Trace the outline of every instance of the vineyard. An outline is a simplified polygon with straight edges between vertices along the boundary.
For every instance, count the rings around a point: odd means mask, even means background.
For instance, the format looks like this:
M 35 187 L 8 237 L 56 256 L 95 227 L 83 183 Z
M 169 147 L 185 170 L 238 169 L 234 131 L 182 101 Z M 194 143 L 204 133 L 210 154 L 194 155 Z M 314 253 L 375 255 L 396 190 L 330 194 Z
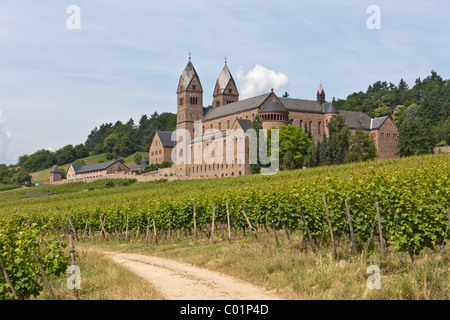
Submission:
M 69 260 L 63 249 L 69 230 L 80 241 L 98 240 L 141 241 L 147 245 L 157 245 L 164 242 L 233 240 L 242 237 L 254 237 L 256 242 L 262 232 L 272 235 L 274 230 L 281 230 L 288 236 L 295 232 L 303 234 L 303 246 L 314 251 L 328 245 L 336 260 L 349 258 L 337 252 L 334 244 L 336 237 L 351 240 L 351 255 L 365 255 L 368 241 L 376 238 L 383 251 L 390 250 L 406 254 L 412 260 L 425 248 L 433 249 L 443 247 L 449 236 L 450 212 L 450 156 L 445 154 L 418 157 L 285 172 L 270 176 L 255 176 L 208 180 L 135 183 L 123 180 L 114 181 L 114 187 L 102 180 L 90 184 L 78 183 L 40 188 L 39 192 L 55 193 L 46 197 L 27 199 L 22 198 L 29 190 L 0 194 L 0 259 L 22 299 L 38 293 L 42 286 L 35 284 L 40 270 L 32 263 L 34 250 L 42 257 L 45 271 L 57 275 L 65 270 Z M 0 277 L 0 299 L 13 298 L 3 277 Z

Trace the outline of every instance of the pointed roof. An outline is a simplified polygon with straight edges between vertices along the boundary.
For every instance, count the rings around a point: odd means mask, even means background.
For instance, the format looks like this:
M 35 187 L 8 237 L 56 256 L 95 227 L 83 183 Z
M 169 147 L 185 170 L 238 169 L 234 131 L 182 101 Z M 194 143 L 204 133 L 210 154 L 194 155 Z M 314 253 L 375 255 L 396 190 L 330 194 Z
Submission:
M 181 75 L 181 80 L 183 83 L 184 89 L 186 89 L 187 88 L 194 77 L 197 76 L 198 81 L 200 82 L 200 80 L 196 71 L 191 61 L 191 59 L 189 59 L 189 61 Z
M 204 121 L 210 120 L 230 115 L 232 114 L 249 110 L 259 107 L 272 93 L 267 93 L 255 97 L 249 98 L 243 100 L 228 104 L 224 107 L 216 108 L 212 108 L 207 112 L 203 118 Z
M 176 141 L 173 141 L 172 138 L 172 132 L 170 131 L 156 131 L 156 135 L 157 133 L 163 146 L 164 147 L 168 147 L 172 148 L 175 147 L 176 143 Z
M 239 125 L 244 132 L 245 132 L 249 129 L 250 129 L 252 125 L 252 121 L 248 119 L 244 119 L 236 118 L 235 120 Z
M 228 67 L 226 63 L 225 64 L 217 80 L 218 85 L 220 90 L 220 93 L 223 93 L 226 87 L 230 81 L 233 81 L 234 83 L 234 80 Z
M 50 173 L 61 173 L 61 171 L 58 167 L 58 166 L 55 165 L 51 170 Z
M 318 90 L 317 93 L 320 94 L 323 92 L 324 92 L 323 85 L 322 87 L 322 82 L 320 82 L 320 85 Z
M 263 107 L 259 112 L 259 113 L 270 112 L 278 112 L 287 113 L 287 110 L 282 106 L 274 99 L 273 99 Z

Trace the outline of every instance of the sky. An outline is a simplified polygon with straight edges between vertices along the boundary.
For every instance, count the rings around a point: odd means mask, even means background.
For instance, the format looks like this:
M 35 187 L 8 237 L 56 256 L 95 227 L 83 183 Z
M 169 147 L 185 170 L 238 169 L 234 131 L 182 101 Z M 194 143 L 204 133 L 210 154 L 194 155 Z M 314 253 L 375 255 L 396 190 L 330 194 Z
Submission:
M 15 164 L 19 156 L 43 149 L 56 150 L 68 144 L 76 145 L 85 142 L 91 130 L 105 123 L 126 122 L 132 117 L 137 124 L 142 115 L 166 112 L 176 113 L 176 91 L 179 78 L 189 59 L 189 52 L 203 87 L 204 106 L 211 104 L 214 86 L 227 58 L 227 63 L 240 92 L 240 100 L 273 90 L 280 97 L 285 91 L 293 98 L 316 100 L 317 89 L 322 81 L 327 100 L 344 99 L 353 92 L 366 91 L 369 85 L 379 80 L 397 84 L 402 77 L 411 87 L 417 77 L 425 78 L 433 70 L 446 79 L 450 78 L 450 0 L 383 0 L 329 0 L 315 1 L 291 0 L 228 1 L 198 0 L 131 1 L 97 0 L 0 0 L 0 163 Z

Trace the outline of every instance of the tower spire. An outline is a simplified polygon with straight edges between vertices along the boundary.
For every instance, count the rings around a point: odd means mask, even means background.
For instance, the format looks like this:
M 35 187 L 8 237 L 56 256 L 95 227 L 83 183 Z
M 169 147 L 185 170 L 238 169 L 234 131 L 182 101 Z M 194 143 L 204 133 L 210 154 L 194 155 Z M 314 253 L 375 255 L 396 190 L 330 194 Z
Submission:
M 318 90 L 317 93 L 317 101 L 321 103 L 322 103 L 326 102 L 325 97 L 325 92 L 322 85 L 322 81 L 320 81 L 320 85 Z

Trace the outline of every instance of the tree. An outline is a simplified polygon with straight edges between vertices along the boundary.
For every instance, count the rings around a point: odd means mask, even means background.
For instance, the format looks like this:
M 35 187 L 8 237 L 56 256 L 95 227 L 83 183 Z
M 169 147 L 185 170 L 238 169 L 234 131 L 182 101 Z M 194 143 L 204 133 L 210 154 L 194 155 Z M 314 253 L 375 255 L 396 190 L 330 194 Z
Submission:
M 133 159 L 135 163 L 136 164 L 140 164 L 142 160 L 142 156 L 140 152 L 136 152 L 133 157 Z
M 288 124 L 287 126 L 279 126 L 279 155 L 281 164 L 287 162 L 295 168 L 300 168 L 302 167 L 304 155 L 306 155 L 307 150 L 312 141 L 304 131 L 297 127 Z M 289 151 L 288 157 L 293 158 L 286 160 L 285 158 L 288 151 Z
M 357 162 L 369 160 L 377 158 L 377 152 L 374 139 L 372 135 L 364 133 L 364 132 L 360 126 L 351 137 L 350 140 L 351 147 L 347 159 L 348 162 Z
M 293 155 L 294 154 L 290 151 L 292 150 L 287 150 L 284 156 L 283 163 L 283 165 L 284 169 L 288 170 L 292 170 L 297 168 Z
M 426 126 L 425 121 L 418 115 L 419 113 L 418 108 L 413 107 L 409 108 L 404 120 L 399 128 L 399 133 L 398 146 L 399 150 L 398 154 L 401 156 L 408 156 L 429 153 L 432 146 L 433 145 L 430 132 L 428 126 Z
M 449 118 L 440 121 L 436 126 L 432 128 L 433 137 L 434 139 L 435 145 L 444 143 L 448 145 L 450 145 L 450 117 L 447 117 Z
M 16 182 L 19 185 L 23 185 L 27 184 L 27 185 L 31 184 L 31 180 L 32 178 L 30 174 L 25 170 L 24 169 L 20 169 L 16 174 L 15 176 Z
M 309 146 L 307 150 L 307 152 L 304 158 L 303 165 L 305 167 L 315 167 L 317 164 L 318 163 L 317 158 L 317 150 L 316 145 L 312 142 Z M 320 147 L 320 140 L 318 143 L 318 147 Z
M 350 129 L 345 123 L 345 117 L 341 115 L 333 115 L 330 120 L 328 124 L 328 141 L 324 143 L 328 159 L 330 164 L 340 164 L 344 163 L 347 154 L 349 150 Z
M 108 153 L 112 153 L 114 150 L 114 148 L 117 144 L 119 140 L 117 136 L 117 134 L 110 134 L 104 141 L 104 150 Z

